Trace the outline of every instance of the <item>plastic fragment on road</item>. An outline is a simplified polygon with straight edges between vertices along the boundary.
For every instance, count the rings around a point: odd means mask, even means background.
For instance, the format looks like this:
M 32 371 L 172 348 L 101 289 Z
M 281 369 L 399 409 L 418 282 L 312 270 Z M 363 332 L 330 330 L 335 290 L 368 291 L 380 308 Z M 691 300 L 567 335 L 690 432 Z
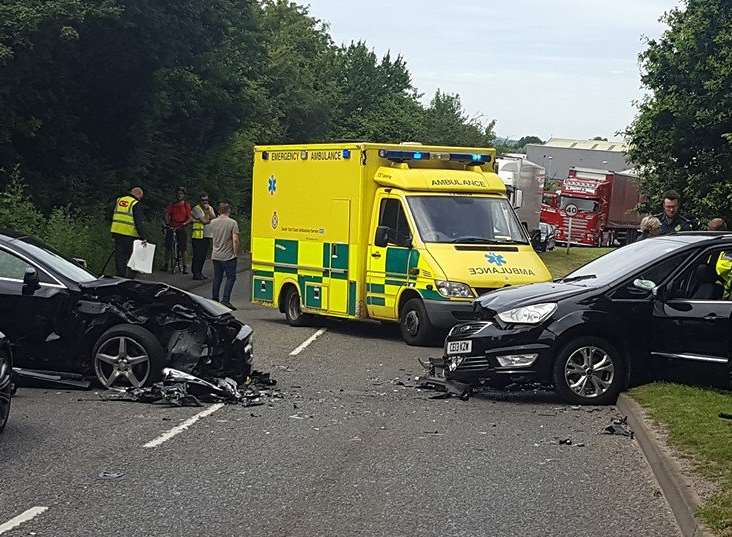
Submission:
M 611 424 L 604 429 L 603 434 L 625 436 L 630 438 L 634 438 L 634 433 L 627 424 L 627 416 L 621 419 L 613 419 Z
M 121 479 L 125 476 L 125 472 L 103 471 L 98 474 L 98 478 L 104 480 L 117 480 Z

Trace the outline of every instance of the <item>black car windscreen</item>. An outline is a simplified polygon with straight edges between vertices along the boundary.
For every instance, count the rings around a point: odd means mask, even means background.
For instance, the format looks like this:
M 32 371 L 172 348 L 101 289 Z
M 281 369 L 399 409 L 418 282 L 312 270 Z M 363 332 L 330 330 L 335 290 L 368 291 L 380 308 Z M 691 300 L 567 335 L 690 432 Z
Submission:
M 655 238 L 643 240 L 615 250 L 590 262 L 567 276 L 563 279 L 571 280 L 576 279 L 579 285 L 599 286 L 608 284 L 625 277 L 645 267 L 650 267 L 666 255 L 687 245 L 687 243 L 668 238 Z
M 22 243 L 23 251 L 34 258 L 70 280 L 77 283 L 87 283 L 97 280 L 97 277 L 88 271 L 62 255 L 40 241 L 31 237 L 26 237 L 18 240 Z
M 428 243 L 445 243 L 465 241 L 494 241 L 526 244 L 526 238 L 513 210 L 507 200 L 499 198 L 464 196 L 408 196 L 407 199 L 422 240 Z

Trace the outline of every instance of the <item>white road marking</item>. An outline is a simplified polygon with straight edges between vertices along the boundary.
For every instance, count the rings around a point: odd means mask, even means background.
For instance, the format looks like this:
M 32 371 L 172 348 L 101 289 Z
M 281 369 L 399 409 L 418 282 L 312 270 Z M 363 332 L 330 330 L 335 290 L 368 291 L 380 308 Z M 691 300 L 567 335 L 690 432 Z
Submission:
M 289 356 L 297 356 L 318 338 L 326 332 L 327 328 L 321 328 L 305 341 L 291 352 Z
M 0 525 L 0 534 L 5 533 L 19 526 L 24 523 L 29 521 L 48 510 L 48 507 L 36 506 L 15 517 L 4 524 Z
M 143 445 L 144 448 L 154 448 L 160 445 L 186 430 L 199 420 L 212 414 L 225 406 L 224 403 L 218 403 L 211 406 L 199 413 L 189 418 L 179 425 L 162 434 L 151 441 Z

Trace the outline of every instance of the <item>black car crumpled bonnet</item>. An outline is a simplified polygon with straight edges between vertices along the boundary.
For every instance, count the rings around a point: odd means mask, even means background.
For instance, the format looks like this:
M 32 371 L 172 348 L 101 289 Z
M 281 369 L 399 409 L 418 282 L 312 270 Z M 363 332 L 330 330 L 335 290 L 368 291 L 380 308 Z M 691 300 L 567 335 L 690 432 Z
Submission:
M 98 338 L 101 332 L 116 324 L 126 323 L 142 326 L 157 337 L 165 350 L 165 366 L 206 378 L 227 376 L 243 382 L 251 370 L 251 355 L 236 347 L 246 344 L 236 338 L 244 325 L 235 319 L 226 309 L 173 287 L 160 283 L 109 278 L 99 280 L 83 287 L 83 298 L 76 304 L 75 313 L 83 320 L 84 335 L 92 340 Z

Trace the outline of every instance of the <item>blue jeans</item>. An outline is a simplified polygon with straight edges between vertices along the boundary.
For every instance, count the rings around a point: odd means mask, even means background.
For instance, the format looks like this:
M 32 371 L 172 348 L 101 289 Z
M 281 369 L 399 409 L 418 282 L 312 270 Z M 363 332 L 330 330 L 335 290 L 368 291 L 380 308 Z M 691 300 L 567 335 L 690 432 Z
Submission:
M 212 260 L 214 271 L 212 297 L 214 301 L 219 301 L 220 291 L 221 286 L 224 276 L 226 277 L 226 283 L 224 287 L 223 298 L 223 303 L 229 303 L 231 299 L 231 295 L 235 280 L 236 280 L 237 258 L 226 261 Z

